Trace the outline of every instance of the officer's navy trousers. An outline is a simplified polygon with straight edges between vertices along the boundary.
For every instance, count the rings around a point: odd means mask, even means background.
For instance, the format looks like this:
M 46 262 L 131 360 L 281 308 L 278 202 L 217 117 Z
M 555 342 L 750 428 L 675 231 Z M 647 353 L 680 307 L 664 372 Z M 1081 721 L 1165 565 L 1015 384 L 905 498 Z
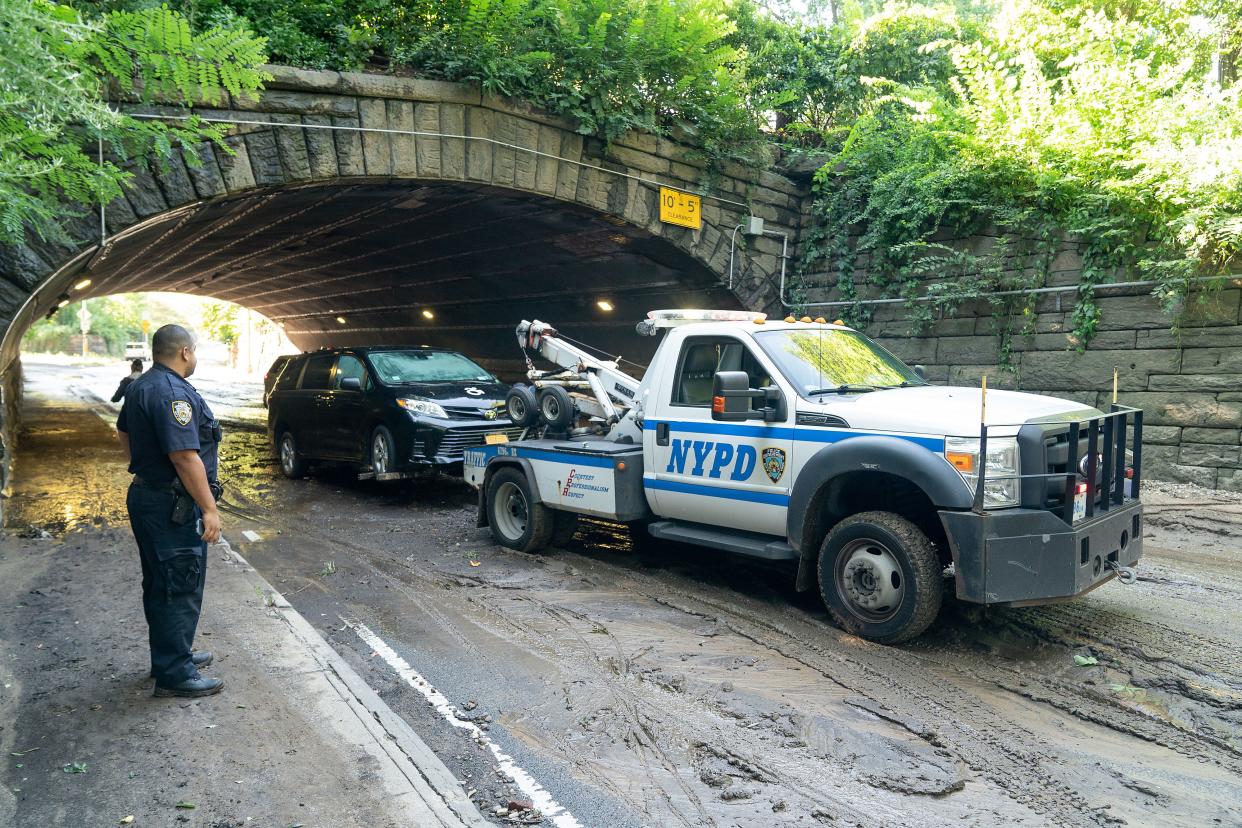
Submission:
M 152 670 L 159 685 L 173 686 L 199 675 L 191 660 L 191 652 L 200 613 L 206 575 L 207 545 L 201 538 L 195 525 L 200 513 L 196 505 L 193 517 L 187 525 L 177 526 L 170 521 L 174 498 L 173 493 L 132 486 L 128 489 L 127 504 L 132 529 L 138 544 L 142 568 L 143 607 L 148 627 Z

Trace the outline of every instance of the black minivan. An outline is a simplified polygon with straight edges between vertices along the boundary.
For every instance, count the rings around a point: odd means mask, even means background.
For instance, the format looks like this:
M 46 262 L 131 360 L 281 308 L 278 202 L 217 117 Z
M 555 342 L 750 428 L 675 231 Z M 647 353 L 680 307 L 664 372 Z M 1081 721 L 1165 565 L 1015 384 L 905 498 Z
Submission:
M 507 387 L 487 371 L 459 352 L 421 347 L 375 346 L 328 349 L 296 355 L 282 366 L 268 400 L 268 430 L 283 473 L 292 479 L 303 475 L 307 461 L 317 460 L 350 463 L 380 479 L 390 479 L 421 468 L 441 467 L 462 461 L 464 450 L 490 441 L 516 440 L 523 431 L 504 416 Z

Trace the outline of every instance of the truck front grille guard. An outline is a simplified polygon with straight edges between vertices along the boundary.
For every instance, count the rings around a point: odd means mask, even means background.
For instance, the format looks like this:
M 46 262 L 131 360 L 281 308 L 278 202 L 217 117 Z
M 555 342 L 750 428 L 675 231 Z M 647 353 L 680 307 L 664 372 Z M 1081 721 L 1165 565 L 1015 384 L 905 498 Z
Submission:
M 1125 481 L 1130 480 L 1130 499 L 1138 499 L 1141 480 L 1143 410 L 1113 403 L 1108 414 L 1070 421 L 1067 442 L 1067 460 L 1064 472 L 1017 475 L 1019 480 L 1064 478 L 1064 498 L 1059 515 L 1068 525 L 1073 523 L 1074 503 L 1080 477 L 1084 477 L 1087 488 L 1085 519 L 1093 517 L 1097 511 L 1104 512 L 1125 503 Z M 972 508 L 976 513 L 983 514 L 987 466 L 988 425 L 981 424 L 980 436 L 979 465 Z M 1080 458 L 1080 437 L 1085 432 L 1087 436 L 1087 452 Z M 1132 466 L 1127 467 L 1125 454 L 1128 440 L 1133 460 Z M 1080 475 L 1079 465 L 1084 456 L 1086 464 Z

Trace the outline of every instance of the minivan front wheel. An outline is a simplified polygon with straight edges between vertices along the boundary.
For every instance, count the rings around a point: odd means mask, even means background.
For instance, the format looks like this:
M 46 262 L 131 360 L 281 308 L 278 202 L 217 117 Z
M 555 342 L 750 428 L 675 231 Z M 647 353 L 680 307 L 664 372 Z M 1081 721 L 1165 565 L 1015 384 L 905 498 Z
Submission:
M 378 479 L 380 475 L 393 472 L 395 464 L 395 454 L 393 440 L 391 434 L 385 426 L 379 426 L 374 431 L 371 439 L 370 452 L 370 463 L 372 471 Z
M 297 479 L 302 477 L 305 471 L 305 464 L 298 451 L 296 439 L 291 431 L 284 431 L 281 435 L 278 442 L 278 453 L 281 470 L 283 475 L 291 479 Z

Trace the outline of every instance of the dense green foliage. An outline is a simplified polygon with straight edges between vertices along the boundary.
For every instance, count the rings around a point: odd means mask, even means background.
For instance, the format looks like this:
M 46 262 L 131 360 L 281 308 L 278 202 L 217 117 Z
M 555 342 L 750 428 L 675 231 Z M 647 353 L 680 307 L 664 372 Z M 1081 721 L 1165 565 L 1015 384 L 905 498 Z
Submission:
M 219 101 L 223 89 L 237 95 L 255 89 L 265 77 L 258 67 L 264 61 L 263 41 L 242 29 L 210 28 L 195 34 L 184 17 L 163 7 L 131 11 L 115 11 L 86 20 L 71 8 L 42 0 L 0 0 L 0 40 L 6 45 L 0 55 L 0 243 L 20 243 L 29 228 L 42 238 L 62 238 L 67 203 L 82 205 L 109 201 L 118 196 L 130 176 L 112 159 L 100 164 L 89 150 L 102 138 L 113 159 L 135 158 L 141 162 L 167 157 L 177 145 L 184 149 L 191 164 L 196 161 L 195 148 L 204 140 L 219 140 L 222 131 L 195 118 L 169 123 L 142 121 L 119 113 L 105 103 L 105 84 L 114 83 L 123 93 L 141 100 L 175 97 L 185 100 Z
M 816 222 L 803 272 L 827 266 L 847 299 L 855 294 L 854 269 L 860 255 L 866 254 L 868 281 L 893 296 L 933 295 L 935 302 L 915 306 L 924 322 L 938 305 L 953 305 L 995 291 L 1017 291 L 1043 285 L 1054 257 L 1066 239 L 1077 243 L 1084 265 L 1074 317 L 1074 339 L 1081 348 L 1093 336 L 1100 315 L 1092 297 L 1094 285 L 1121 278 L 1157 281 L 1155 292 L 1169 309 L 1178 309 L 1197 279 L 1236 270 L 1242 237 L 1242 86 L 1226 72 L 1211 71 L 1216 54 L 1229 54 L 1230 25 L 1239 19 L 1236 3 L 1193 2 L 1174 9 L 1160 2 L 1094 3 L 1018 0 L 1003 7 L 978 34 L 931 40 L 914 28 L 906 49 L 951 60 L 951 73 L 914 82 L 899 76 L 876 82 L 830 162 L 816 175 Z M 1032 297 L 1022 295 L 991 298 L 1005 357 L 1015 320 L 1031 319 Z M 971 253 L 935 242 L 938 229 L 965 235 L 989 228 L 1000 238 L 993 248 Z M 864 323 L 867 315 L 860 305 L 853 316 Z
M 1242 92 L 1237 69 L 1242 40 L 1242 0 L 972 0 L 914 4 L 856 0 L 578 0 L 176 0 L 172 11 L 151 8 L 150 0 L 87 1 L 88 19 L 42 0 L 0 0 L 0 32 L 10 38 L 16 66 L 42 67 L 0 92 L 0 147 L 17 147 L 0 165 L 2 229 L 11 240 L 23 220 L 45 230 L 56 194 L 81 202 L 114 196 L 124 176 L 109 164 L 101 175 L 83 154 L 63 151 L 86 135 L 104 134 L 124 155 L 214 134 L 195 122 L 186 134 L 119 118 L 98 103 L 99 81 L 109 76 L 128 89 L 209 98 L 215 88 L 254 88 L 262 42 L 246 32 L 263 32 L 273 60 L 306 67 L 396 72 L 479 82 L 490 91 L 516 96 L 570 118 L 583 133 L 613 139 L 632 129 L 691 136 L 713 163 L 732 157 L 760 160 L 773 143 L 823 156 L 798 290 L 832 281 L 846 298 L 868 292 L 935 301 L 910 304 L 922 322 L 942 308 L 994 293 L 1040 286 L 1067 239 L 1083 256 L 1082 286 L 1074 317 L 1078 344 L 1086 344 L 1098 323 L 1093 286 L 1120 278 L 1154 279 L 1165 306 L 1176 309 L 1199 278 L 1236 270 L 1242 241 Z M 1005 340 L 1031 311 L 1029 296 L 990 299 Z M 997 238 L 994 246 L 969 251 L 937 241 L 984 231 Z M 16 131 L 16 117 L 37 125 Z

